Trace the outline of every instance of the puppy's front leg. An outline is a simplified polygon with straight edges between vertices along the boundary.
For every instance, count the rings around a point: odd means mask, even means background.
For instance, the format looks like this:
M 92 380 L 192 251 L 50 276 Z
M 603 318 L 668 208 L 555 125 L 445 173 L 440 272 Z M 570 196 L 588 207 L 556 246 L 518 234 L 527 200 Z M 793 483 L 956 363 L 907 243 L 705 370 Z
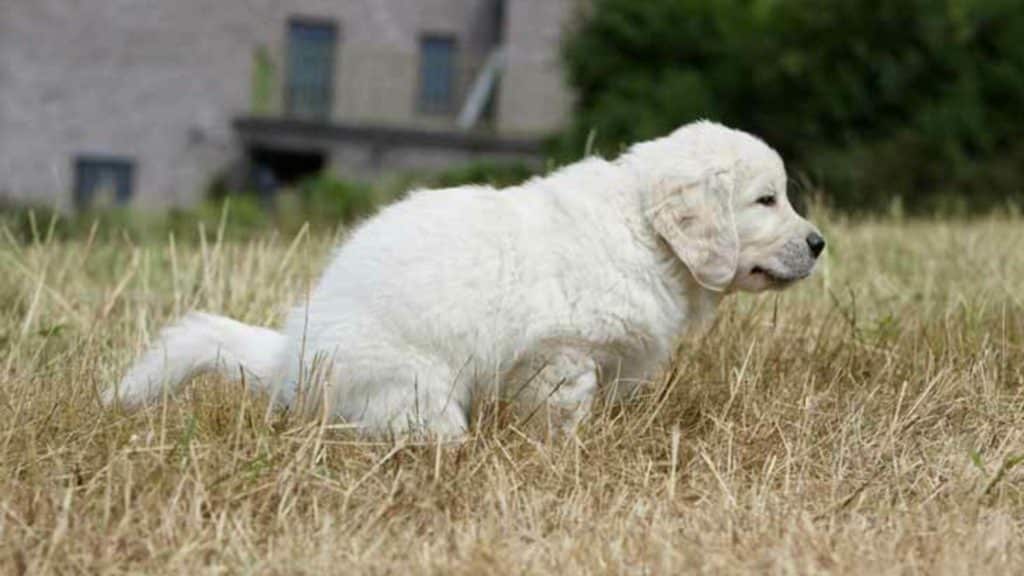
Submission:
M 587 354 L 575 349 L 561 349 L 554 353 L 544 355 L 533 363 L 534 369 L 529 379 L 524 385 L 527 392 L 525 401 L 519 408 L 521 413 L 525 414 L 524 423 L 530 426 L 543 425 L 549 434 L 569 433 L 589 414 L 598 387 L 599 372 L 597 363 Z

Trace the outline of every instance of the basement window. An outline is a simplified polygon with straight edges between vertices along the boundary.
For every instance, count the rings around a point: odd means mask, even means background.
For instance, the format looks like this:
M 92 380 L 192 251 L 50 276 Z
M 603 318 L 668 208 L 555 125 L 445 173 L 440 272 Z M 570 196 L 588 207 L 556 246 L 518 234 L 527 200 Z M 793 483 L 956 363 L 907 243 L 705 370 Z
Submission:
M 131 158 L 84 155 L 76 158 L 74 162 L 75 179 L 73 192 L 75 208 L 79 210 L 93 210 L 127 205 L 131 201 L 134 191 L 135 160 Z

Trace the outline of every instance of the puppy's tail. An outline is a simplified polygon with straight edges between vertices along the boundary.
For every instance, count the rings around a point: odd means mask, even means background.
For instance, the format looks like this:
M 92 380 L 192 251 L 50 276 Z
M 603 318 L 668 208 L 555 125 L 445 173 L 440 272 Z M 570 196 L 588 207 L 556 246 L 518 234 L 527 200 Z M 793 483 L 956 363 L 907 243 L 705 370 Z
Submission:
M 202 373 L 215 372 L 231 380 L 237 381 L 244 375 L 247 383 L 256 388 L 269 388 L 286 341 L 284 335 L 275 331 L 238 322 L 229 318 L 202 313 L 191 313 L 176 324 L 164 329 L 156 342 L 135 363 L 116 388 L 107 391 L 103 399 L 108 405 L 118 399 L 126 405 L 139 405 L 160 398 L 164 390 L 173 391 L 187 379 Z

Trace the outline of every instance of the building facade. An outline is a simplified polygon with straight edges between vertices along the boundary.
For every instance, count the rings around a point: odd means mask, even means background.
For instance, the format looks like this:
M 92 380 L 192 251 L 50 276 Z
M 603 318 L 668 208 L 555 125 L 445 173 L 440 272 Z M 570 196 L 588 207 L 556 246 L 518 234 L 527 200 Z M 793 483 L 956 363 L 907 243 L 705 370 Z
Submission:
M 117 204 L 153 209 L 193 205 L 216 178 L 226 178 L 234 185 L 276 186 L 326 168 L 344 177 L 367 178 L 386 170 L 431 170 L 477 158 L 537 160 L 539 139 L 561 128 L 572 104 L 559 65 L 560 36 L 576 14 L 576 0 L 0 0 L 0 200 L 53 205 L 65 210 Z

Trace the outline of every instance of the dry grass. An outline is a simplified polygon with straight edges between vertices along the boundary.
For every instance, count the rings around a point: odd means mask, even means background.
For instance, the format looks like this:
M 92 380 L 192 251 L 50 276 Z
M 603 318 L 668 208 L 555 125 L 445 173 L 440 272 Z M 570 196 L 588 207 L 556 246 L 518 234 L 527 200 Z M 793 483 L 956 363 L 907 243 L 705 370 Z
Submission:
M 823 273 L 786 294 L 733 298 L 707 335 L 685 341 L 675 370 L 634 405 L 605 408 L 569 442 L 541 443 L 486 421 L 464 445 L 443 447 L 364 443 L 335 428 L 282 415 L 264 419 L 265 400 L 205 379 L 174 402 L 135 413 L 101 409 L 96 392 L 114 381 L 141 344 L 171 317 L 193 306 L 270 324 L 308 287 L 332 243 L 330 238 L 137 247 L 122 243 L 17 246 L 3 240 L 0 259 L 0 572 L 295 573 L 731 573 L 1024 573 L 1024 465 L 1014 468 L 1024 452 L 1024 319 L 1020 288 L 1024 283 L 1024 222 L 1007 218 L 973 222 L 825 222 L 832 248 Z

